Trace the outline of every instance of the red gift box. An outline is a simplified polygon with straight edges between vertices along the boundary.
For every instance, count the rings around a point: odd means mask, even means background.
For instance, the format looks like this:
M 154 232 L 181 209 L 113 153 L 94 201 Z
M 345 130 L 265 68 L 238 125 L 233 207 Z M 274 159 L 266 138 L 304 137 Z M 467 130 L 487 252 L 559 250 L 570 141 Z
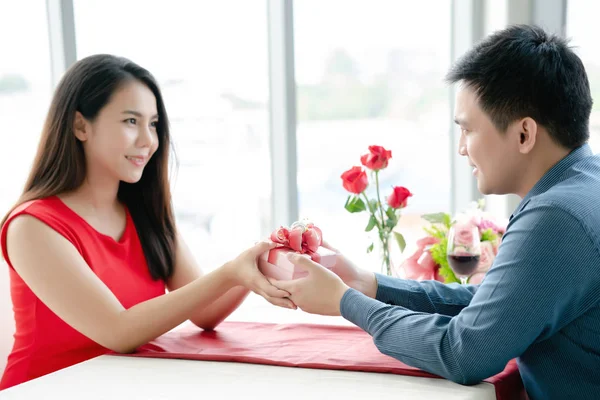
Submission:
M 287 254 L 296 252 L 286 247 L 272 249 L 268 252 L 262 254 L 259 258 L 258 266 L 260 271 L 266 276 L 278 280 L 291 280 L 300 278 L 307 275 L 307 271 L 295 265 L 287 258 Z M 309 258 L 323 266 L 330 269 L 335 265 L 338 255 L 334 252 L 321 246 L 312 256 L 305 254 L 302 255 Z
M 258 261 L 258 266 L 263 275 L 278 280 L 293 280 L 307 275 L 307 271 L 294 265 L 286 256 L 290 253 L 297 253 L 309 258 L 327 268 L 331 268 L 335 265 L 337 258 L 336 253 L 322 246 L 322 231 L 310 221 L 305 220 L 295 222 L 290 228 L 282 226 L 271 233 L 271 239 L 272 241 L 281 245 L 281 246 L 261 255 Z

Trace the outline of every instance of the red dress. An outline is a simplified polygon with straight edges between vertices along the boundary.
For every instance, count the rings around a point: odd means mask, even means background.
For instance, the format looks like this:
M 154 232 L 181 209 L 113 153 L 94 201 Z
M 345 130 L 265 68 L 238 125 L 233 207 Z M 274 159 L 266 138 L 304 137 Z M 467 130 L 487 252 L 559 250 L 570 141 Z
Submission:
M 16 385 L 106 353 L 110 351 L 77 331 L 61 319 L 45 305 L 30 289 L 13 268 L 7 256 L 7 228 L 12 219 L 21 214 L 28 214 L 42 221 L 71 242 L 79 252 L 92 270 L 115 295 L 126 309 L 134 305 L 161 295 L 165 293 L 165 283 L 161 280 L 153 280 L 148 270 L 146 260 L 132 218 L 127 210 L 126 215 L 126 227 L 121 239 L 117 241 L 98 232 L 57 197 L 50 197 L 44 199 L 28 202 L 15 209 L 0 232 L 0 241 L 3 255 L 9 266 L 11 295 L 16 326 L 14 345 L 8 359 L 7 365 L 0 384 L 0 390 Z

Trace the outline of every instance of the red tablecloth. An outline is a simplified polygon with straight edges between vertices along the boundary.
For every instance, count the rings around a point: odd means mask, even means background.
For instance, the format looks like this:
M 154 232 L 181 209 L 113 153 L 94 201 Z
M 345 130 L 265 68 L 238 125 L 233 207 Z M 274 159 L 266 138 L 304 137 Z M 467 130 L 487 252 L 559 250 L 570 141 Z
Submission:
M 168 358 L 196 360 L 239 362 L 294 367 L 388 373 L 413 376 L 440 378 L 435 375 L 407 365 L 379 352 L 368 334 L 356 327 L 302 324 L 277 324 L 234 322 L 224 322 L 213 332 L 202 331 L 194 327 L 187 328 L 170 332 L 141 347 L 134 353 L 127 355 L 137 357 Z M 513 359 L 502 372 L 485 380 L 495 386 L 497 400 L 518 399 L 525 399 L 525 393 L 516 363 Z

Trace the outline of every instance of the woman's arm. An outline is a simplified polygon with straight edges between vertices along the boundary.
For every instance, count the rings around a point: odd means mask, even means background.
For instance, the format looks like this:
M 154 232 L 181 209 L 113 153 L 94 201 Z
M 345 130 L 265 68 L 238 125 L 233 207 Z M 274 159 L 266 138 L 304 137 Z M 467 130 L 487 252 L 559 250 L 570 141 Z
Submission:
M 242 303 L 249 293 L 249 290 L 242 286 L 236 286 L 221 294 L 213 303 L 208 306 L 199 308 L 193 311 L 189 320 L 199 327 L 206 330 L 212 330 L 233 312 Z M 202 270 L 197 264 L 191 252 L 180 234 L 177 239 L 176 262 L 173 275 L 166 284 L 169 291 L 173 291 L 191 283 L 204 275 Z
M 172 292 L 125 309 L 111 291 L 93 272 L 72 244 L 54 230 L 35 218 L 27 215 L 22 215 L 13 220 L 7 230 L 7 248 L 11 262 L 16 271 L 41 301 L 68 324 L 86 336 L 103 346 L 114 351 L 124 353 L 131 351 L 177 326 L 214 302 L 219 296 L 237 286 L 242 285 L 263 296 L 268 300 L 279 305 L 289 294 L 270 285 L 257 269 L 256 258 L 265 251 L 276 246 L 272 243 L 262 242 L 244 252 L 234 260 L 206 275 L 198 278 Z

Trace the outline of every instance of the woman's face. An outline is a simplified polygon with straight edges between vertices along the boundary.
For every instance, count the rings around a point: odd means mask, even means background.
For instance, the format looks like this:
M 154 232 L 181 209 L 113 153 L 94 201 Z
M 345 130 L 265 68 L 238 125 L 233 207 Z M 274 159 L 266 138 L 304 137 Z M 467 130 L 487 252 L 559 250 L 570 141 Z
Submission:
M 78 113 L 75 123 L 75 132 L 77 137 L 83 144 L 85 154 L 88 179 L 92 177 L 96 181 L 115 180 L 134 183 L 141 179 L 144 168 L 159 146 L 157 130 L 158 116 L 155 96 L 147 86 L 137 80 L 128 82 L 115 91 L 108 102 L 100 111 L 93 121 L 84 120 Z

